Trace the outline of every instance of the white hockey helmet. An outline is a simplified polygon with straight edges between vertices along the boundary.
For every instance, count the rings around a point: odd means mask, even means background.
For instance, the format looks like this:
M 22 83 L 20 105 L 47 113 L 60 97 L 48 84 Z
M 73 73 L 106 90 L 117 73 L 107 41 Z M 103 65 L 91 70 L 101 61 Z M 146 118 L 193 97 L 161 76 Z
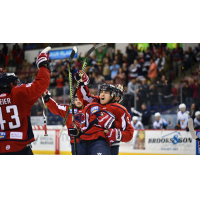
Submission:
M 195 114 L 196 117 L 200 115 L 200 111 L 197 111 Z
M 184 108 L 182 109 L 186 109 L 186 105 L 184 103 L 179 105 L 179 109 Z
M 158 111 L 157 114 L 156 112 L 154 116 L 157 117 L 161 117 L 161 115 Z
M 138 117 L 136 116 L 135 116 L 131 119 L 134 121 L 138 121 Z

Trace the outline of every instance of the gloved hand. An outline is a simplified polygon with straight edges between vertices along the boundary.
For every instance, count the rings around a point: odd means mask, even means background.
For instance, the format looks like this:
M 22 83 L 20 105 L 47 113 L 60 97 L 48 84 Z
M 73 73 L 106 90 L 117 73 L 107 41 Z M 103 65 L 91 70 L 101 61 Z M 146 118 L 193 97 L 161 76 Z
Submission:
M 47 90 L 46 90 L 43 95 L 44 102 L 47 103 L 48 102 L 50 97 L 51 97 L 51 93 Z
M 78 130 L 74 128 L 69 128 L 70 137 L 77 137 L 79 134 L 79 130 Z
M 175 126 L 175 130 L 176 130 L 180 129 L 180 125 L 179 124 Z
M 89 83 L 89 78 L 85 72 L 84 71 L 82 75 L 81 72 L 81 70 L 79 70 L 79 71 L 75 73 L 74 78 L 78 83 L 79 80 L 81 84 L 82 83 L 84 85 L 88 85 Z
M 102 128 L 108 129 L 112 127 L 112 125 L 115 120 L 115 116 L 111 113 L 107 111 L 108 112 L 102 112 L 98 113 L 97 122 L 95 125 Z
M 122 137 L 122 134 L 120 130 L 115 128 L 116 129 L 109 129 L 104 131 L 105 135 L 106 133 L 106 138 L 107 138 L 110 145 L 111 145 L 115 142 L 117 142 L 121 141 Z
M 189 132 L 189 128 L 187 126 L 186 128 L 186 132 Z
M 52 48 L 50 47 L 48 47 L 44 49 L 37 57 L 36 64 L 38 69 L 43 66 L 44 67 L 45 67 L 50 70 L 49 65 L 49 55 L 48 51 Z

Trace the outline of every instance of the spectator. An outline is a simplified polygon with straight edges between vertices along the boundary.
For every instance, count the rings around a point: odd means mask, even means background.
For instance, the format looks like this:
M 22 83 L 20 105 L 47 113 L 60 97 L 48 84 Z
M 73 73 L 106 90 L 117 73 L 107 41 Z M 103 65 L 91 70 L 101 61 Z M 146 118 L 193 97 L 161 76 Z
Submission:
M 112 62 L 112 60 L 113 60 L 115 59 L 111 59 L 111 57 L 109 53 L 106 53 L 105 57 L 108 61 L 109 66 Z
M 159 105 L 163 105 L 163 100 L 164 96 L 163 98 L 164 88 L 163 90 L 165 82 L 166 81 L 166 77 L 163 75 L 160 81 L 157 81 L 158 93 L 158 97 Z
M 189 111 L 189 115 L 194 121 L 195 117 L 195 113 L 197 112 L 197 108 L 196 104 L 193 103 L 191 106 L 190 113 Z
M 147 109 L 146 104 L 142 104 L 141 106 L 142 110 L 141 112 L 142 116 L 142 124 L 143 124 L 145 129 L 149 129 L 149 125 L 151 114 L 152 113 L 148 110 Z
M 16 65 L 16 61 L 12 54 L 11 53 L 8 61 L 8 66 L 11 67 L 15 67 Z
M 157 105 L 158 99 L 158 94 L 157 90 L 156 90 L 154 85 L 152 85 L 154 84 L 150 85 L 149 92 L 149 98 L 151 106 L 156 105 Z
M 105 80 L 105 79 L 100 73 L 96 73 L 95 79 L 95 83 L 98 84 L 103 84 Z
M 146 78 L 143 78 L 141 86 L 139 86 L 139 88 L 136 92 L 138 93 L 137 98 L 138 96 L 137 105 L 139 106 L 139 108 L 142 103 L 147 103 L 149 92 L 149 84 L 148 86 Z
M 56 85 L 57 73 L 58 73 L 56 69 L 53 71 L 52 72 L 50 76 L 50 81 L 49 90 L 51 94 L 52 98 L 54 96 L 56 96 Z
M 107 80 L 111 80 L 110 73 L 111 75 L 110 68 L 108 58 L 105 57 L 104 60 L 103 71 L 103 75 L 106 81 Z
M 149 69 L 148 76 L 150 79 L 151 83 L 152 83 L 156 80 L 157 76 L 157 67 L 153 59 L 150 60 L 151 64 L 151 65 Z
M 139 62 L 135 59 L 133 64 L 131 64 L 131 66 L 129 68 L 129 77 L 132 79 L 136 79 L 138 76 L 138 69 L 141 68 L 140 64 L 137 63 Z
M 60 74 L 62 74 L 63 79 L 64 77 L 64 82 L 69 82 L 68 72 L 69 74 L 69 72 L 65 66 L 64 64 L 61 68 Z
M 54 71 L 56 68 L 56 64 L 55 60 L 51 60 L 49 66 L 51 71 Z
M 190 85 L 189 83 L 185 83 L 184 85 L 183 83 L 183 92 L 185 99 L 185 101 L 187 105 L 191 105 L 193 102 L 193 90 L 190 89 Z M 191 82 L 193 80 L 189 80 L 190 84 Z
M 4 54 L 2 50 L 2 55 L 4 59 L 4 66 L 7 67 L 8 67 L 8 61 L 10 58 L 10 54 L 9 53 L 5 54 Z
M 127 67 L 127 65 L 128 64 L 124 63 L 123 62 L 122 69 L 126 76 L 126 81 L 125 85 L 128 85 L 128 81 L 129 79 L 128 74 L 129 76 L 129 71 Z
M 122 69 L 123 68 L 119 68 L 119 70 L 118 74 L 115 75 L 114 79 L 114 83 L 117 84 L 125 85 L 126 83 L 126 76 Z
M 180 46 L 178 42 L 176 45 L 176 46 L 175 50 L 174 48 L 172 52 L 173 60 L 173 65 L 174 69 L 175 67 L 177 68 L 178 66 L 178 75 L 181 75 L 181 65 L 183 57 L 183 50 Z
M 117 74 L 120 67 L 115 60 L 114 62 L 113 60 L 113 64 L 114 65 L 110 66 L 111 76 L 112 81 L 113 80 L 116 74 Z
M 8 48 L 6 44 L 5 43 L 3 44 L 2 53 L 5 55 L 9 54 L 8 53 Z
M 37 110 L 37 116 L 42 116 L 43 114 L 43 104 L 41 98 L 38 99 Z
M 64 81 L 62 74 L 59 74 L 59 78 L 56 79 L 56 84 L 57 92 L 57 96 L 62 96 L 63 95 L 63 91 Z
M 129 44 L 126 48 L 127 59 L 128 65 L 129 67 L 137 57 L 137 53 L 134 48 L 133 44 Z
M 12 51 L 12 53 L 13 55 L 16 60 L 16 65 L 17 69 L 22 69 L 22 64 L 23 56 L 23 52 L 19 46 L 17 45 L 15 50 Z
M 107 48 L 103 49 L 105 50 L 99 49 L 100 50 L 96 49 L 95 51 L 97 60 L 97 65 L 100 66 L 98 65 L 102 66 L 103 64 L 103 58 L 105 57 L 107 50 Z
M 193 90 L 193 95 L 194 103 L 196 103 L 197 105 L 199 97 L 199 92 L 198 83 L 199 82 L 195 81 L 196 82 L 192 81 L 190 85 L 191 90 Z M 192 80 L 194 79 L 190 79 Z
M 138 88 L 137 80 L 135 79 L 134 79 L 128 83 L 128 88 L 126 93 L 124 93 L 124 97 L 123 106 L 127 108 L 129 107 L 127 106 L 131 107 L 134 107 L 134 101 L 136 93 L 136 91 Z
M 38 102 L 37 100 L 33 106 L 32 105 L 31 112 L 31 116 L 37 116 L 38 112 L 37 108 L 38 104 Z
M 163 91 L 164 101 L 165 105 L 170 105 L 172 101 L 173 96 L 172 91 L 172 86 L 171 81 L 165 80 L 164 86 L 163 87 Z
M 30 63 L 25 59 L 23 62 L 22 69 L 27 69 L 27 71 L 30 67 Z
M 118 57 L 118 63 L 121 67 L 123 63 L 123 54 L 121 53 L 121 49 L 120 51 L 118 48 L 116 56 L 117 54 Z
M 149 67 L 151 64 L 150 60 L 152 59 L 152 55 L 150 51 L 150 48 L 149 47 L 145 50 L 144 55 L 144 65 L 142 66 L 147 67 Z
M 31 77 L 29 74 L 26 74 L 26 83 L 31 83 L 32 82 Z

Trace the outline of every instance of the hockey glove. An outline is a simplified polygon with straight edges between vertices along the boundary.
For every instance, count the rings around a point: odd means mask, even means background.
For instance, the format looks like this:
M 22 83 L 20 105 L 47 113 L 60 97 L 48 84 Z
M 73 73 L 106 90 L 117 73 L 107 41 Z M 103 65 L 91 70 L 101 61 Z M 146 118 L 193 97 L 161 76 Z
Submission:
M 70 130 L 69 128 L 70 137 L 77 137 L 79 135 L 79 131 L 77 129 L 73 128 L 71 128 Z
M 179 124 L 175 126 L 175 130 L 176 130 L 180 129 L 180 125 Z
M 89 83 L 89 78 L 85 72 L 84 71 L 82 75 L 81 72 L 81 70 L 79 70 L 79 71 L 75 73 L 74 77 L 77 82 L 80 81 L 80 84 L 84 85 L 88 85 Z
M 44 101 L 46 104 L 48 102 L 50 97 L 51 97 L 51 93 L 47 90 L 46 90 L 43 95 Z
M 187 126 L 186 128 L 186 132 L 189 132 L 189 128 Z
M 101 112 L 97 114 L 97 121 L 95 125 L 99 127 L 107 129 L 111 128 L 115 120 L 115 116 L 111 113 L 107 111 L 108 112 Z
M 52 48 L 48 47 L 44 49 L 37 57 L 36 64 L 38 69 L 43 66 L 44 67 L 45 67 L 50 70 L 49 65 L 49 55 L 48 51 Z
M 118 129 L 108 129 L 110 130 L 105 130 L 104 133 L 106 134 L 106 138 L 107 138 L 110 145 L 111 145 L 115 142 L 120 142 L 122 138 L 122 134 L 120 130 Z

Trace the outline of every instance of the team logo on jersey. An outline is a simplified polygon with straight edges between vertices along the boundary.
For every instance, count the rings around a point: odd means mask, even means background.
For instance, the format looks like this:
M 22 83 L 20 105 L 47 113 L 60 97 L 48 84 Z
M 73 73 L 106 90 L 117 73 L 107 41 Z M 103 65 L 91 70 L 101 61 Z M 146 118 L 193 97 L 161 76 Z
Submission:
M 7 145 L 6 148 L 6 150 L 10 150 L 10 145 Z
M 85 121 L 85 118 L 83 113 L 77 113 L 79 114 L 75 115 L 75 122 L 82 125 Z
M 0 139 L 2 139 L 6 138 L 6 132 L 0 132 Z
M 78 110 L 79 109 L 74 109 L 74 114 L 77 114 Z M 72 109 L 70 109 L 70 114 L 72 114 Z
M 96 107 L 92 107 L 91 110 L 91 114 L 93 114 L 99 111 L 99 106 L 94 106 Z

